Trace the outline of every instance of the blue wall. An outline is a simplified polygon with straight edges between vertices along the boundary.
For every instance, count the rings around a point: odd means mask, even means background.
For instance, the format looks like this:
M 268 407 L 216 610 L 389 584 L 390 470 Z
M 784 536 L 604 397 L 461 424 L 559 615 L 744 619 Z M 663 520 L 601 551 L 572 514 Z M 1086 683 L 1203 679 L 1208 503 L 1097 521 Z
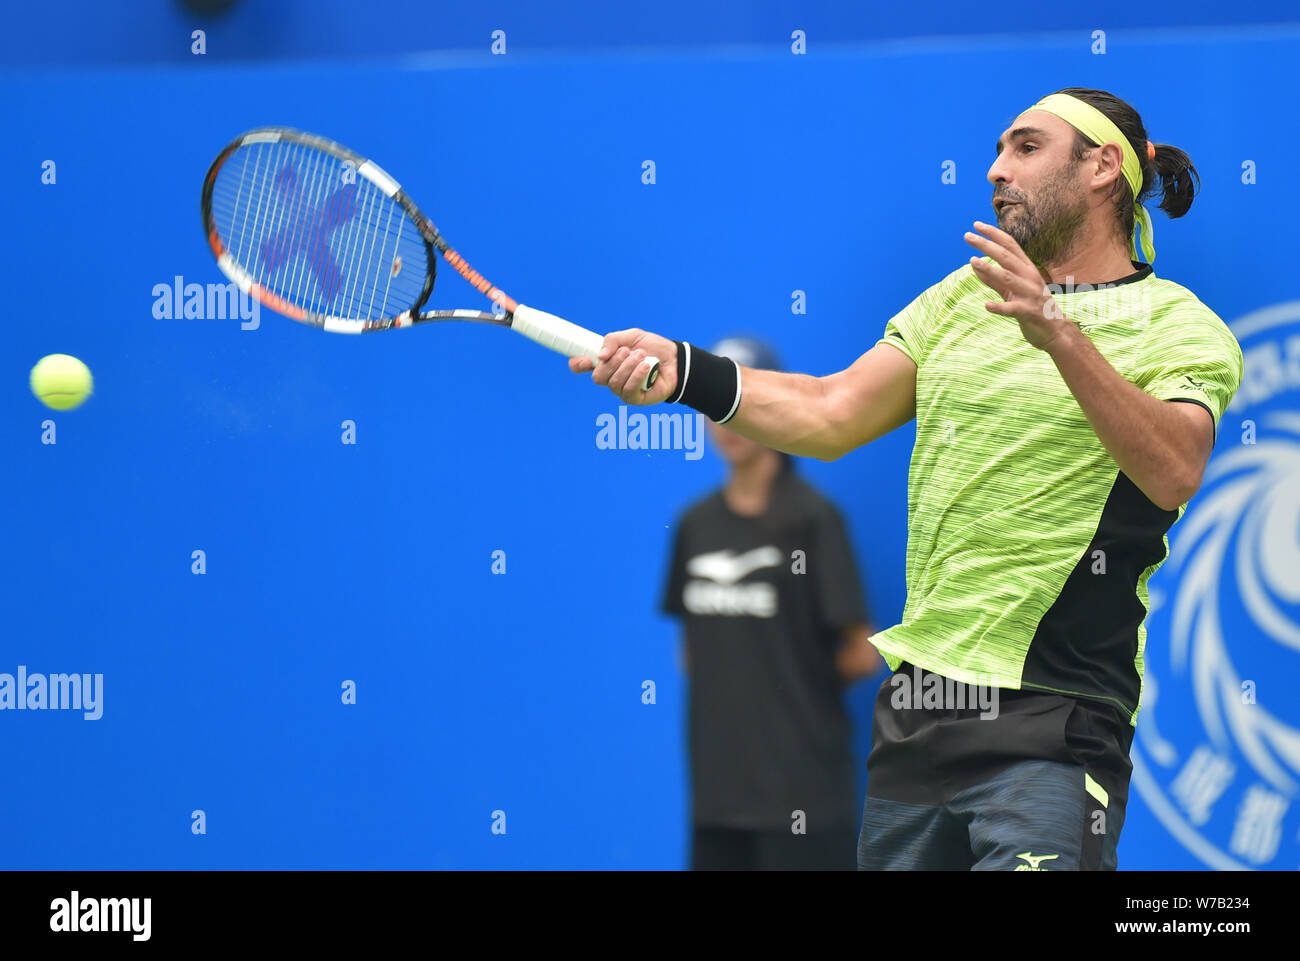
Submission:
M 1174 7 L 1119 0 L 1096 0 L 1086 5 L 1055 5 L 1036 0 L 1001 0 L 995 7 L 945 0 L 905 3 L 876 0 L 711 0 L 707 4 L 688 0 L 483 0 L 462 4 L 396 0 L 235 0 L 224 14 L 196 14 L 178 0 L 58 0 L 54 3 L 11 6 L 0 32 L 0 64 L 74 66 L 79 64 L 181 62 L 190 60 L 191 32 L 198 27 L 207 31 L 208 56 L 221 61 L 256 59 L 395 58 L 427 50 L 458 51 L 481 61 L 489 56 L 492 31 L 503 30 L 516 57 L 547 50 L 603 50 L 644 46 L 694 48 L 712 45 L 747 45 L 777 50 L 787 46 L 793 29 L 803 29 L 815 48 L 926 36 L 1018 35 L 1052 31 L 1082 33 L 1295 22 L 1300 17 L 1294 0 L 1253 0 L 1248 4 L 1228 4 L 1218 0 L 1182 0 Z
M 0 713 L 0 762 L 14 787 L 0 794 L 0 864 L 9 867 L 681 867 L 685 850 L 683 683 L 675 667 L 676 626 L 655 612 L 670 521 L 682 505 L 720 480 L 715 457 L 596 449 L 596 418 L 618 403 L 530 342 L 501 330 L 453 324 L 361 338 L 324 335 L 265 312 L 256 331 L 232 321 L 154 319 L 155 284 L 222 281 L 200 235 L 199 182 L 215 152 L 238 132 L 266 123 L 316 130 L 382 162 L 475 265 L 517 297 L 599 329 L 641 325 L 705 343 L 739 329 L 771 337 L 793 368 L 821 374 L 843 367 L 874 342 L 891 314 L 970 255 L 961 232 L 989 211 L 991 146 L 1008 121 L 1041 95 L 1067 85 L 1101 86 L 1133 100 L 1155 139 L 1185 147 L 1204 176 L 1205 190 L 1184 222 L 1157 216 L 1158 272 L 1189 286 L 1226 320 L 1294 297 L 1297 132 L 1279 119 L 1294 101 L 1300 29 L 1164 37 L 1112 34 L 1105 56 L 1090 54 L 1088 36 L 868 45 L 795 57 L 788 50 L 503 57 L 485 63 L 233 65 L 187 55 L 174 64 L 0 73 L 0 120 L 18 135 L 0 155 L 6 194 L 10 332 L 0 385 L 4 480 L 0 671 L 103 672 L 104 718 L 90 723 L 69 712 Z M 836 463 L 803 468 L 849 515 L 876 621 L 893 624 L 902 612 L 909 427 Z M 80 355 L 96 373 L 96 394 L 81 411 L 52 415 L 27 393 L 27 369 L 54 351 Z M 1124 867 L 1205 865 L 1138 796 L 1120 850 Z M 437 306 L 479 306 L 468 286 L 447 275 L 433 295 Z M 1292 813 L 1280 858 L 1298 859 Z M 358 705 L 340 705 L 342 680 L 357 681 Z M 207 811 L 208 835 L 190 835 L 193 809 Z M 790 314 L 793 290 L 807 291 L 807 316 Z M 1257 162 L 1258 184 L 1242 186 L 1242 160 Z M 640 703 L 643 680 L 657 681 L 658 704 Z M 57 445 L 40 443 L 44 419 L 57 422 Z M 358 444 L 341 444 L 342 421 L 356 421 Z M 207 574 L 190 574 L 193 550 L 206 551 Z M 506 551 L 508 574 L 490 573 L 494 550 Z M 489 832 L 495 809 L 508 817 L 505 837 Z M 944 160 L 956 161 L 957 184 L 940 182 Z M 645 159 L 657 163 L 657 184 L 640 182 Z M 57 183 L 41 184 L 44 160 L 56 161 Z M 853 692 L 859 717 L 874 692 Z

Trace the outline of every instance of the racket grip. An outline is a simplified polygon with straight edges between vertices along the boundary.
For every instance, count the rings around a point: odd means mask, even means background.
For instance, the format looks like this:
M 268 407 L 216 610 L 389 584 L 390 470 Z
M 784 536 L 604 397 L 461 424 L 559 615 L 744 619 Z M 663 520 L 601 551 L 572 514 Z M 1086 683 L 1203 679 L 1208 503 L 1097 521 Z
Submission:
M 548 348 L 571 357 L 584 356 L 596 361 L 604 339 L 602 335 L 598 334 L 555 315 L 520 304 L 513 311 L 511 328 Z M 656 380 L 659 372 L 659 360 L 650 356 L 651 367 L 642 384 L 642 390 L 649 390 Z

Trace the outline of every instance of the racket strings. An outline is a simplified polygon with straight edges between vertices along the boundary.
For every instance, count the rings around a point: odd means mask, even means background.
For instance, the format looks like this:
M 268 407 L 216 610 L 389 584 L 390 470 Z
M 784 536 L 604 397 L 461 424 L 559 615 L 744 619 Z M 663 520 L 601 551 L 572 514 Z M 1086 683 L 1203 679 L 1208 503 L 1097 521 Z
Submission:
M 230 156 L 217 175 L 212 194 L 212 209 L 217 231 L 227 252 L 246 275 L 283 299 L 318 315 L 375 321 L 397 315 L 415 305 L 423 291 L 428 264 L 425 242 L 403 207 L 358 172 L 355 166 L 332 155 L 294 141 L 248 143 Z

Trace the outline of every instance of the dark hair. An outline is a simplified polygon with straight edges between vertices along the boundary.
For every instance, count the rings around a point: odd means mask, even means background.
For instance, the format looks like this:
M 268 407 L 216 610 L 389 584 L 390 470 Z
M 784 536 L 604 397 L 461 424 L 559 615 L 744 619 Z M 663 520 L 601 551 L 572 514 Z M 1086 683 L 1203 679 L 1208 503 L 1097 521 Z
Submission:
M 1137 202 L 1143 202 L 1160 192 L 1161 196 L 1159 207 L 1171 218 L 1178 218 L 1187 213 L 1200 184 L 1199 174 L 1184 151 L 1169 144 L 1155 144 L 1155 160 L 1148 159 L 1146 144 L 1149 138 L 1139 115 L 1132 106 L 1107 91 L 1084 88 L 1066 88 L 1056 92 L 1084 101 L 1108 117 L 1120 130 L 1136 153 L 1141 167 L 1142 180 Z M 1117 222 L 1125 239 L 1132 235 L 1135 215 L 1134 196 L 1122 174 L 1116 181 L 1111 196 L 1116 200 Z M 1086 150 L 1100 146 L 1081 133 L 1076 132 L 1073 157 L 1076 162 L 1082 160 Z

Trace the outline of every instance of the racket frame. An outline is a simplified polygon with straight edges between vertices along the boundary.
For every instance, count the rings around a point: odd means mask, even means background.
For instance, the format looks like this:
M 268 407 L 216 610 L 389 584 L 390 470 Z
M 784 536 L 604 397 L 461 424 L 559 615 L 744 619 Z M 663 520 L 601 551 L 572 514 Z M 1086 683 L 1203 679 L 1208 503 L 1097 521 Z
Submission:
M 221 271 L 244 293 L 270 309 L 291 319 L 335 333 L 362 333 L 406 327 L 429 321 L 456 320 L 491 323 L 512 328 L 541 344 L 569 356 L 595 356 L 603 337 L 558 317 L 521 305 L 468 264 L 466 260 L 446 243 L 439 230 L 394 179 L 376 163 L 327 138 L 288 127 L 270 126 L 249 130 L 223 148 L 206 172 L 201 197 L 201 212 L 205 237 Z M 217 176 L 228 159 L 239 149 L 253 143 L 277 143 L 286 141 L 321 151 L 345 163 L 401 207 L 418 230 L 425 247 L 427 268 L 423 288 L 410 308 L 394 316 L 375 319 L 343 318 L 302 308 L 256 280 L 226 249 L 217 227 L 212 201 Z M 435 285 L 439 257 L 452 266 L 462 277 L 500 309 L 501 313 L 461 309 L 422 311 Z M 642 384 L 647 391 L 658 376 L 658 359 L 650 357 L 651 367 Z

